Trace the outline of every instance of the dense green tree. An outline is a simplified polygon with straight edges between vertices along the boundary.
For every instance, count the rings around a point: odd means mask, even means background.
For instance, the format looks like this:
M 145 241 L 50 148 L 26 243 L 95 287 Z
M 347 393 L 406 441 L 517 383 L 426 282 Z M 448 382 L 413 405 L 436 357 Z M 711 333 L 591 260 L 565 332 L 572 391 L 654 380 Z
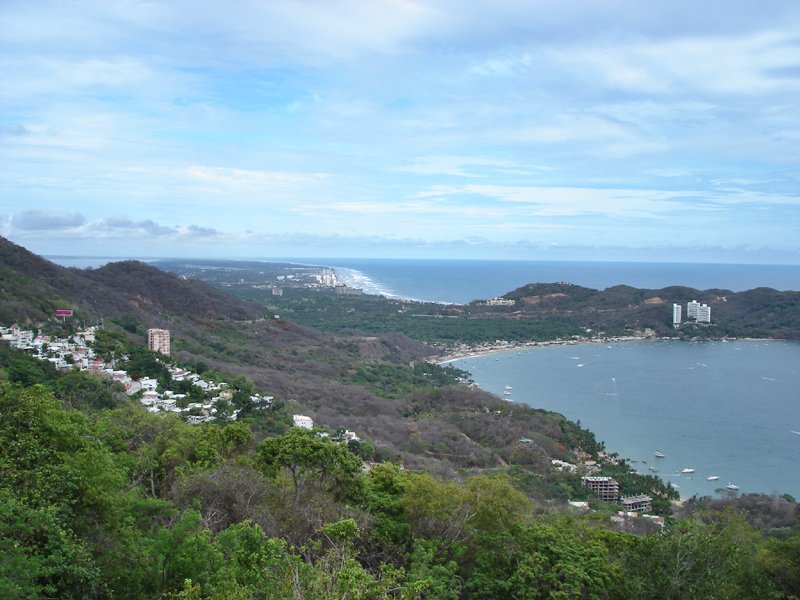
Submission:
M 95 597 L 102 586 L 101 574 L 92 557 L 88 545 L 76 537 L 69 527 L 57 505 L 33 506 L 16 498 L 9 490 L 0 488 L 0 597 L 11 599 L 26 599 L 42 597 L 83 598 Z
M 471 598 L 501 599 L 506 598 L 595 599 L 631 597 L 620 564 L 614 560 L 604 540 L 592 530 L 585 530 L 570 519 L 563 519 L 552 524 L 540 523 L 482 536 L 465 586 Z
M 96 409 L 113 408 L 125 400 L 124 389 L 119 383 L 115 383 L 107 379 L 102 375 L 95 376 L 82 372 L 72 371 L 56 379 L 53 383 L 53 388 L 57 398 L 62 401 L 67 408 L 86 409 Z
M 762 553 L 757 557 L 762 569 L 785 598 L 800 598 L 800 534 L 796 534 L 784 540 L 769 540 Z
M 284 471 L 291 480 L 295 505 L 298 502 L 303 491 L 311 482 L 322 484 L 335 491 L 340 498 L 357 497 L 361 492 L 362 483 L 358 476 L 361 471 L 361 461 L 344 447 L 311 431 L 300 428 L 292 428 L 286 434 L 264 440 L 259 446 L 257 452 L 257 464 L 267 475 L 274 476 Z
M 739 515 L 729 512 L 721 519 L 711 523 L 705 523 L 692 519 L 678 521 L 663 535 L 652 535 L 645 537 L 628 558 L 628 572 L 641 582 L 641 594 L 643 598 L 664 599 L 697 598 L 710 597 L 740 599 L 777 597 L 775 589 L 758 565 L 757 558 L 761 552 L 762 538 Z
M 57 373 L 53 364 L 48 361 L 41 361 L 25 353 L 20 352 L 14 354 L 8 363 L 6 370 L 6 376 L 9 381 L 21 384 L 25 386 L 32 386 L 39 383 L 45 383 L 54 380 Z

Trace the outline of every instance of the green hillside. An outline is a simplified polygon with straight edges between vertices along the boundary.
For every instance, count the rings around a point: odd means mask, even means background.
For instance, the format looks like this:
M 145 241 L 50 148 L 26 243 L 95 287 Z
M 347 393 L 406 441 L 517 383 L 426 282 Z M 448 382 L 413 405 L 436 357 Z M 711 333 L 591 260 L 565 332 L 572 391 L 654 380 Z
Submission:
M 434 349 L 397 332 L 319 331 L 277 316 L 267 307 L 238 300 L 200 282 L 184 280 L 138 262 L 124 262 L 89 271 L 65 270 L 0 239 L 0 325 L 16 322 L 59 335 L 70 335 L 78 322 L 104 322 L 99 344 L 147 369 L 162 370 L 163 362 L 143 348 L 145 329 L 158 325 L 171 329 L 174 363 L 215 374 L 233 385 L 235 403 L 255 390 L 275 397 L 271 409 L 243 408 L 238 420 L 189 425 L 174 414 L 149 412 L 107 380 L 76 371 L 64 372 L 0 343 L 0 598 L 446 599 L 587 598 L 793 598 L 800 594 L 800 519 L 795 499 L 749 496 L 690 502 L 672 518 L 671 491 L 656 477 L 635 475 L 626 461 L 606 455 L 592 434 L 560 415 L 511 404 L 459 381 L 465 374 L 426 362 Z M 623 494 L 649 493 L 665 524 L 641 517 L 614 520 L 618 506 L 606 503 L 581 486 L 580 476 L 594 460 L 600 473 L 617 477 Z M 294 413 L 310 415 L 323 435 L 289 426 Z M 50 318 L 54 307 L 74 308 L 76 315 L 65 323 Z M 338 444 L 333 438 L 343 428 L 356 432 L 361 440 Z M 553 458 L 580 465 L 578 474 L 552 468 Z M 589 500 L 590 513 L 568 507 L 567 500 Z

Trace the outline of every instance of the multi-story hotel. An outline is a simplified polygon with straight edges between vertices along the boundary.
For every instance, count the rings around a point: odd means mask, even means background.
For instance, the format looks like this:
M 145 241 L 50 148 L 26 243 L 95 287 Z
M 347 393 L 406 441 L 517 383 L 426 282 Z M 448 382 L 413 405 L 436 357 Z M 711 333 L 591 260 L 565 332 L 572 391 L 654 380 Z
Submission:
M 711 307 L 706 304 L 702 304 L 693 299 L 692 301 L 687 303 L 687 307 L 686 314 L 687 318 L 693 318 L 699 323 L 711 323 Z
M 697 309 L 697 314 L 696 319 L 698 323 L 711 323 L 711 307 L 705 304 L 701 304 Z
M 587 476 L 582 478 L 582 484 L 590 489 L 604 500 L 610 502 L 617 502 L 619 495 L 619 490 L 618 483 L 614 478 L 605 476 Z
M 154 352 L 158 352 L 165 355 L 170 355 L 170 331 L 161 329 L 148 329 L 147 333 L 148 349 Z

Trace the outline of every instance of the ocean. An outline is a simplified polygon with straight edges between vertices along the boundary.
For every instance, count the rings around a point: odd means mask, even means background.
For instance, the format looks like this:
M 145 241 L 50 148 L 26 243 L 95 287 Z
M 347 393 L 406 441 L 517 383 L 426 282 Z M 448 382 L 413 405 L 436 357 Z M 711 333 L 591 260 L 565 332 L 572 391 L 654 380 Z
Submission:
M 603 289 L 620 284 L 641 288 L 654 289 L 678 285 L 704 290 L 713 288 L 741 291 L 758 287 L 769 287 L 781 290 L 800 290 L 800 265 L 682 264 L 678 263 L 512 261 L 442 260 L 320 259 L 304 259 L 303 262 L 334 266 L 340 278 L 352 286 L 362 288 L 368 293 L 436 302 L 462 303 L 499 296 L 529 283 L 567 282 L 596 289 Z
M 511 386 L 512 401 L 560 413 L 594 432 L 609 450 L 635 461 L 632 466 L 644 474 L 658 468 L 658 475 L 677 486 L 682 497 L 713 495 L 730 482 L 740 487 L 740 492 L 787 493 L 800 498 L 800 342 L 737 340 L 726 342 L 690 342 L 673 340 L 551 346 L 474 357 L 453 362 L 454 366 L 469 371 L 479 387 L 503 397 L 505 386 Z M 666 458 L 655 458 L 655 450 L 663 450 Z M 682 469 L 695 469 L 693 474 L 679 474 Z M 720 477 L 715 481 L 707 481 L 709 476 Z
M 769 287 L 780 290 L 800 290 L 800 265 L 779 265 L 625 262 L 513 261 L 461 260 L 291 258 L 264 258 L 265 261 L 290 262 L 334 267 L 342 280 L 352 286 L 364 289 L 366 293 L 434 302 L 462 303 L 499 296 L 529 283 L 566 282 L 601 290 L 619 284 L 650 289 L 679 285 L 703 290 L 712 288 L 741 291 L 758 287 Z M 63 266 L 79 268 L 96 267 L 126 258 L 47 256 L 52 261 Z M 145 262 L 159 260 L 138 258 Z

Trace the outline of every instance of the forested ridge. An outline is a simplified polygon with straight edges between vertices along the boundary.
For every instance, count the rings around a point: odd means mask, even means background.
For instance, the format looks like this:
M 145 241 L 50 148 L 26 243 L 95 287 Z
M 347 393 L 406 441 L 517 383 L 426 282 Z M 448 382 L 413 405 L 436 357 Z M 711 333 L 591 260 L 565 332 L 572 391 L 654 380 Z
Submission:
M 704 290 L 675 286 L 659 289 L 639 289 L 622 285 L 600 290 L 564 283 L 526 285 L 502 296 L 510 305 L 487 305 L 483 300 L 461 305 L 451 305 L 408 301 L 378 296 L 340 296 L 330 292 L 293 288 L 285 289 L 279 298 L 258 286 L 230 284 L 226 289 L 241 298 L 263 305 L 305 325 L 328 331 L 356 330 L 376 334 L 392 331 L 442 346 L 458 343 L 477 344 L 502 340 L 520 342 L 541 341 L 579 337 L 637 335 L 708 339 L 747 337 L 800 340 L 800 292 L 760 288 L 739 292 L 724 290 Z M 693 299 L 712 307 L 712 324 L 698 324 L 685 318 L 679 330 L 672 326 L 672 303 L 684 306 Z
M 2 249 L 0 308 L 53 335 L 71 335 L 76 324 L 48 319 L 52 307 L 75 307 L 77 319 L 105 318 L 97 350 L 134 361 L 142 374 L 157 376 L 164 364 L 142 348 L 146 327 L 163 325 L 173 330 L 176 364 L 217 373 L 235 388 L 234 402 L 242 402 L 239 420 L 189 425 L 173 414 L 148 412 L 113 383 L 82 373 L 61 371 L 0 343 L 0 597 L 17 598 L 667 598 L 795 598 L 800 596 L 800 527 L 795 499 L 752 495 L 693 501 L 673 513 L 668 491 L 657 478 L 632 475 L 628 463 L 608 455 L 590 432 L 556 414 L 513 405 L 457 382 L 462 375 L 425 362 L 432 349 L 401 335 L 330 334 L 299 326 L 264 309 L 228 297 L 199 282 L 188 283 L 135 262 L 84 273 L 56 267 L 6 242 Z M 587 493 L 578 476 L 551 468 L 551 459 L 598 460 L 603 473 L 618 477 L 624 493 L 652 492 L 666 521 L 663 528 L 641 517 L 614 521 L 618 508 Z M 245 398 L 255 389 L 276 396 L 269 411 L 248 407 Z M 290 427 L 292 412 L 311 414 L 319 427 L 315 432 Z M 357 431 L 365 442 L 345 445 L 332 439 L 342 426 Z M 593 511 L 575 511 L 564 500 L 588 498 Z
M 244 423 L 191 426 L 172 416 L 155 415 L 129 404 L 99 411 L 68 410 L 44 385 L 27 386 L 0 383 L 0 498 L 0 594 L 7 598 L 601 598 L 793 598 L 800 592 L 800 537 L 796 504 L 788 500 L 746 498 L 702 505 L 657 531 L 631 533 L 613 528 L 604 510 L 583 517 L 530 499 L 518 489 L 513 475 L 487 474 L 448 481 L 386 463 L 363 472 L 361 460 L 346 447 L 296 427 L 256 443 L 251 429 Z M 757 527 L 747 521 L 771 515 Z

